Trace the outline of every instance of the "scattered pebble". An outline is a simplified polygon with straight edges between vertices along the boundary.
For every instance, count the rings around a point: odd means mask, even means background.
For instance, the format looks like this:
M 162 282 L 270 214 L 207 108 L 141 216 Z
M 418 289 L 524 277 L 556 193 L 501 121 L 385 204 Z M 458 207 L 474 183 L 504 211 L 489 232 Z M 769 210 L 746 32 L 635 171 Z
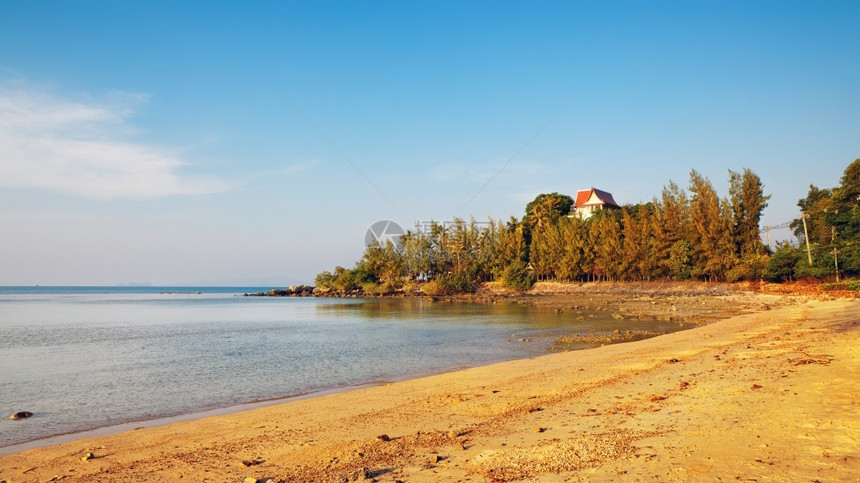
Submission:
M 354 471 L 347 476 L 341 478 L 341 482 L 348 483 L 346 482 L 364 481 L 368 479 L 371 475 L 369 469 L 365 467 Z

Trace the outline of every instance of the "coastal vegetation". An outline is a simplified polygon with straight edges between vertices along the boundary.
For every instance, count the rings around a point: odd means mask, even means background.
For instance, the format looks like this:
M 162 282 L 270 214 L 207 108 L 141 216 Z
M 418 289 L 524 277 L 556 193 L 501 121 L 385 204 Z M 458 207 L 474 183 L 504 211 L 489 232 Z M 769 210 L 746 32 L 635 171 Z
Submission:
M 370 245 L 352 269 L 340 267 L 316 275 L 316 286 L 321 292 L 379 294 L 420 291 L 431 296 L 475 291 L 480 283 L 492 281 L 513 289 L 526 290 L 537 280 L 553 280 L 569 282 L 679 280 L 722 281 L 787 281 L 803 278 L 832 279 L 860 274 L 860 158 L 848 166 L 839 186 L 825 190 L 810 186 L 809 194 L 798 202 L 803 217 L 790 223 L 800 243 L 780 242 L 774 250 L 762 243 L 760 221 L 769 199 L 760 177 L 750 170 L 728 171 L 729 194 L 721 199 L 708 178 L 693 170 L 686 191 L 671 180 L 651 202 L 624 206 L 619 210 L 602 210 L 584 220 L 571 211 L 572 197 L 558 193 L 540 194 L 526 206 L 524 218 L 481 222 L 457 218 L 451 223 L 430 223 L 426 231 L 408 231 L 397 240 Z
M 765 275 L 768 280 L 783 281 L 808 277 L 815 278 L 834 278 L 838 284 L 840 277 L 860 275 L 860 158 L 846 168 L 838 186 L 824 189 L 810 185 L 807 196 L 797 201 L 802 214 L 790 224 L 799 242 L 797 246 L 787 243 L 780 244 L 771 257 L 771 262 Z M 847 288 L 859 288 L 856 282 L 841 282 Z

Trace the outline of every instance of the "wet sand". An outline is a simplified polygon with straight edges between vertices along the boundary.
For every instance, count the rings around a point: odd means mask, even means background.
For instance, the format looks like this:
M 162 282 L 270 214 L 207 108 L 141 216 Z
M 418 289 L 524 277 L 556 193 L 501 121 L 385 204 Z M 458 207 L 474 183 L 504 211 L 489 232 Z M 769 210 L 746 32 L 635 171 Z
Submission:
M 236 413 L 76 441 L 0 457 L 0 481 L 267 481 L 572 481 L 716 481 L 856 481 L 860 470 L 860 300 L 728 293 L 716 296 L 745 313 L 696 328 L 645 340 L 504 363 L 291 402 Z M 579 294 L 560 301 L 562 311 L 582 298 Z M 693 308 L 699 295 L 686 299 Z

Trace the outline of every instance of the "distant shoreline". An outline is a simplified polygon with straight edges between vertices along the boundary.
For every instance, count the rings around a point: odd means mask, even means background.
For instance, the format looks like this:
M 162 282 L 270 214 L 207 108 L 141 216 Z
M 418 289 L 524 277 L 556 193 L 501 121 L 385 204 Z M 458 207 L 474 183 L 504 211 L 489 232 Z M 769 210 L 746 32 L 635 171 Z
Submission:
M 335 291 L 321 291 L 311 286 L 301 285 L 255 293 L 246 293 L 245 296 L 309 296 L 329 298 L 423 298 L 443 302 L 504 303 L 546 307 L 562 312 L 575 306 L 579 309 L 609 311 L 621 318 L 672 320 L 700 325 L 754 310 L 771 309 L 766 303 L 743 305 L 724 301 L 731 295 L 769 294 L 823 299 L 860 297 L 860 292 L 847 290 L 825 290 L 823 284 L 783 283 L 740 283 L 680 281 L 653 281 L 649 282 L 537 282 L 527 291 L 508 290 L 496 283 L 489 282 L 478 285 L 476 292 L 429 296 L 419 289 L 382 294 L 366 294 L 359 290 L 344 293 Z

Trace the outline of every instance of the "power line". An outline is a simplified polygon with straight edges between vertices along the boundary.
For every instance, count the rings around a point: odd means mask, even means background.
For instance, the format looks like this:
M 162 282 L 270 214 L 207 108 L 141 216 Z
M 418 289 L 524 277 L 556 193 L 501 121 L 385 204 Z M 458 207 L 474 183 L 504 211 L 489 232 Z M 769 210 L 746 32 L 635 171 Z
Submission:
M 487 181 L 462 207 L 461 209 L 465 208 L 490 184 L 514 159 L 539 135 L 543 132 L 545 128 L 555 120 L 567 107 L 575 97 L 570 97 L 562 106 L 536 133 L 530 138 L 512 155 Z
M 316 131 L 350 166 L 396 210 L 398 210 L 397 206 L 388 198 L 385 194 L 338 146 L 301 110 L 298 107 L 290 98 L 285 96 L 286 100 L 303 119 Z
M 780 229 L 788 227 L 794 220 L 789 221 L 785 222 L 775 225 L 767 225 L 760 229 L 759 233 L 766 233 L 767 245 L 770 249 L 771 245 L 770 238 L 770 231 L 773 230 Z
M 792 221 L 785 222 L 775 225 L 767 225 L 763 227 L 760 229 L 760 233 L 764 233 L 765 232 L 771 230 L 779 229 L 788 227 L 794 220 L 790 220 Z

